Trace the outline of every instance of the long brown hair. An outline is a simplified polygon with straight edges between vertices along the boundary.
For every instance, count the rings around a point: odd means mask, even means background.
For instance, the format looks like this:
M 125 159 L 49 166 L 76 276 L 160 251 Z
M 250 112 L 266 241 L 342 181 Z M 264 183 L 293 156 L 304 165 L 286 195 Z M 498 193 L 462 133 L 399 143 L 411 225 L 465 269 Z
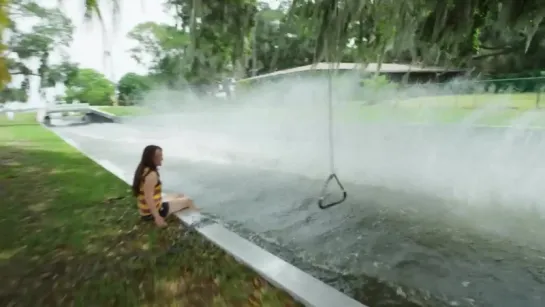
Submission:
M 140 186 L 142 181 L 144 177 L 152 171 L 157 171 L 157 166 L 154 161 L 155 154 L 157 150 L 162 150 L 160 146 L 154 145 L 149 145 L 144 148 L 141 159 L 135 171 L 133 179 L 132 190 L 133 195 L 137 197 L 140 192 Z M 150 171 L 146 174 L 144 174 L 144 171 L 147 167 Z

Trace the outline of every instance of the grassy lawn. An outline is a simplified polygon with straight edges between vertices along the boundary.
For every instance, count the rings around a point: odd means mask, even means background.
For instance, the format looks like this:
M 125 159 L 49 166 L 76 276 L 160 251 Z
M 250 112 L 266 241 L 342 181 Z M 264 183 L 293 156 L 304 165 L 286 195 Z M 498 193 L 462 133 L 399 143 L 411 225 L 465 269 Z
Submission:
M 536 108 L 537 93 L 516 93 L 512 94 L 483 94 L 461 95 L 446 95 L 422 97 L 414 98 L 398 101 L 398 106 L 409 107 L 416 107 L 421 108 L 425 107 L 444 108 L 460 108 L 469 109 L 493 107 L 522 110 L 530 110 Z M 541 105 L 545 108 L 545 94 L 542 94 L 540 101 Z
M 143 115 L 151 113 L 152 112 L 144 107 L 138 106 L 99 106 L 98 109 L 118 116 L 126 116 Z
M 399 107 L 399 108 L 379 106 L 366 106 L 358 108 L 357 112 L 348 112 L 346 116 L 359 121 L 372 123 L 377 122 L 417 123 L 457 123 L 466 121 L 469 123 L 477 125 L 510 125 L 512 122 L 528 113 L 518 110 L 507 109 L 503 110 L 491 110 L 481 111 L 472 109 L 452 108 L 409 108 Z M 541 126 L 545 121 L 545 112 L 538 114 L 536 118 L 532 118 L 532 126 Z
M 289 296 L 269 285 L 250 270 L 237 263 L 234 259 L 204 240 L 197 233 L 181 231 L 175 218 L 169 221 L 169 228 L 161 230 L 138 219 L 134 201 L 129 195 L 127 185 L 62 141 L 52 133 L 33 122 L 34 114 L 18 114 L 16 121 L 8 121 L 0 114 L 0 197 L 2 208 L 0 219 L 0 269 L 2 280 L 0 291 L 0 306 L 237 306 L 298 306 Z
M 469 124 L 480 125 L 511 125 L 518 120 L 523 121 L 532 127 L 545 127 L 545 109 L 536 109 L 536 94 L 531 94 L 484 94 L 480 95 L 466 95 L 423 97 L 391 102 L 390 104 L 362 105 L 352 108 L 341 115 L 353 120 L 369 122 L 429 123 L 457 123 L 465 121 Z M 545 94 L 541 105 L 545 106 Z

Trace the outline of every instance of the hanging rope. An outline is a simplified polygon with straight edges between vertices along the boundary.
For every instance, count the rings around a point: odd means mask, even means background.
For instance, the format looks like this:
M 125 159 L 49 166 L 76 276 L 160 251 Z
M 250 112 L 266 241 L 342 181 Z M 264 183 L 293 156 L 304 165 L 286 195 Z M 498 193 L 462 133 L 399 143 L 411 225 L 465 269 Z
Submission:
M 332 63 L 328 63 L 330 67 L 328 68 L 328 80 L 327 89 L 328 93 L 327 97 L 328 107 L 328 130 L 329 152 L 329 159 L 330 173 L 335 174 L 335 159 L 334 142 L 333 119 L 333 102 L 332 73 L 333 67 L 330 66 L 334 65 Z
M 325 181 L 321 191 L 319 200 L 318 201 L 318 205 L 320 209 L 326 209 L 332 207 L 345 201 L 347 197 L 347 193 L 344 188 L 337 175 L 336 174 L 335 163 L 334 136 L 333 123 L 334 125 L 333 116 L 333 87 L 332 78 L 333 70 L 332 63 L 327 63 L 331 66 L 328 69 L 328 83 L 327 87 L 328 93 L 327 99 L 328 107 L 328 125 L 329 159 L 329 168 L 330 174 Z M 326 198 L 330 195 L 327 192 L 327 188 L 333 179 L 340 189 L 342 196 L 339 200 L 331 202 L 325 203 Z

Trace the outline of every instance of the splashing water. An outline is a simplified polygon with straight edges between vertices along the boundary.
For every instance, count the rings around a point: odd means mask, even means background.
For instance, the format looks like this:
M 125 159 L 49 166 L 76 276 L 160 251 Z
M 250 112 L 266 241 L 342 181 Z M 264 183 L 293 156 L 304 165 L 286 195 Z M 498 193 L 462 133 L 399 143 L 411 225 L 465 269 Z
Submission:
M 460 112 L 461 109 L 386 105 L 359 105 L 350 100 L 353 82 L 339 81 L 335 93 L 335 128 L 337 172 L 349 191 L 349 201 L 328 211 L 318 211 L 314 198 L 328 172 L 325 80 L 317 78 L 278 82 L 238 96 L 236 102 L 195 101 L 188 97 L 170 102 L 178 106 L 169 108 L 167 100 L 154 99 L 155 107 L 171 112 L 127 120 L 121 125 L 95 125 L 58 129 L 81 145 L 83 149 L 110 161 L 130 174 L 144 144 L 157 143 L 164 148 L 166 158 L 163 174 L 166 187 L 192 195 L 206 211 L 217 215 L 241 233 L 317 275 L 323 272 L 331 283 L 343 288 L 339 280 L 349 280 L 348 292 L 357 297 L 365 297 L 368 304 L 392 301 L 434 306 L 451 304 L 489 306 L 511 305 L 542 306 L 545 275 L 545 235 L 540 231 L 545 221 L 542 181 L 545 176 L 545 130 L 530 129 L 544 115 L 538 110 L 523 112 L 506 121 L 509 127 L 478 126 L 483 118 L 507 113 L 506 108 L 485 106 L 466 113 L 461 121 L 446 123 L 442 120 L 446 112 Z M 490 96 L 491 102 L 509 103 L 507 96 Z M 370 278 L 377 278 L 383 286 L 372 291 Z M 405 92 L 390 92 L 386 95 L 400 101 Z M 396 289 L 390 298 L 384 298 L 387 288 Z M 425 303 L 431 295 L 439 301 Z

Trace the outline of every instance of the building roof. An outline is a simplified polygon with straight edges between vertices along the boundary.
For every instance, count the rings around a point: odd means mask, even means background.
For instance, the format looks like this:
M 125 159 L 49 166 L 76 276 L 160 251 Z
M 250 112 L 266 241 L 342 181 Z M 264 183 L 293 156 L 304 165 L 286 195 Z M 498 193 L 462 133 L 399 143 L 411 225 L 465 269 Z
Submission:
M 253 80 L 263 78 L 306 71 L 319 70 L 326 70 L 330 69 L 339 70 L 358 70 L 371 73 L 377 72 L 378 68 L 378 63 L 368 63 L 367 65 L 358 63 L 318 63 L 316 64 L 308 65 L 274 72 L 253 77 L 240 80 L 241 81 Z M 383 63 L 380 67 L 379 72 L 386 73 L 397 73 L 420 72 L 436 73 L 453 72 L 462 72 L 465 70 L 455 69 L 449 69 L 438 67 L 428 67 L 406 64 Z

